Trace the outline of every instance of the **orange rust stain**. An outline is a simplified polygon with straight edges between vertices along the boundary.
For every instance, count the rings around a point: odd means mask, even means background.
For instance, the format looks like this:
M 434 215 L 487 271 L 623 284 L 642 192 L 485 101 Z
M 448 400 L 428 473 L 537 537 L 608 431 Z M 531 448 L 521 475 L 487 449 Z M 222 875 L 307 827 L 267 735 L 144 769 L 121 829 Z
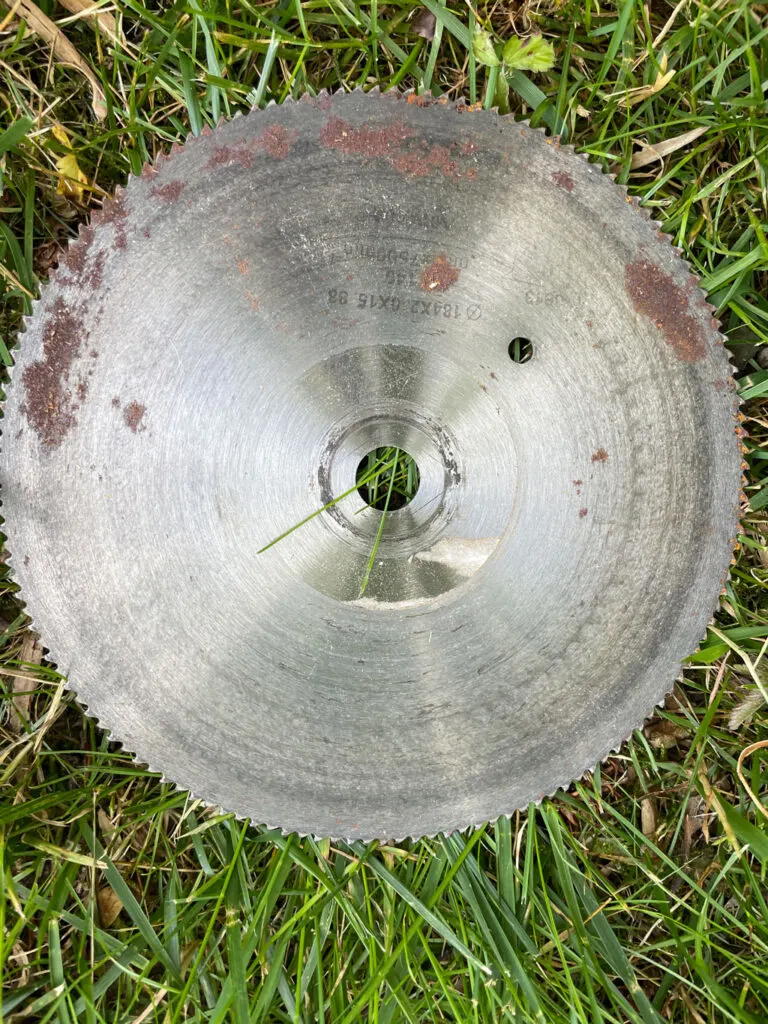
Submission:
M 337 117 L 331 117 L 322 128 L 320 138 L 321 144 L 326 148 L 335 149 L 346 154 L 370 157 L 383 157 L 397 153 L 404 140 L 414 136 L 413 129 L 402 123 L 397 123 L 374 128 L 366 126 L 354 127 Z
M 606 450 L 601 447 L 592 455 L 591 460 L 594 464 L 598 462 L 602 463 L 606 462 L 609 456 Z
M 274 159 L 285 159 L 289 153 L 292 143 L 296 136 L 296 131 L 290 131 L 280 124 L 266 128 L 261 137 L 264 148 L 268 155 Z
M 244 258 L 239 258 L 241 259 L 237 259 L 237 268 L 241 275 L 246 276 L 249 274 L 249 265 L 248 260 Z
M 458 146 L 449 147 L 433 144 L 419 138 L 411 127 L 401 121 L 374 127 L 365 125 L 356 127 L 337 117 L 331 117 L 321 129 L 320 141 L 325 148 L 335 150 L 344 154 L 373 159 L 384 159 L 399 173 L 412 177 L 425 177 L 436 171 L 447 177 L 459 178 L 463 175 L 456 158 L 462 155 Z M 472 172 L 468 177 L 475 178 L 476 168 L 469 168 Z
M 263 150 L 270 158 L 282 160 L 286 157 L 296 136 L 296 131 L 291 131 L 280 125 L 267 127 L 260 136 L 235 142 L 230 145 L 220 145 L 215 147 L 211 156 L 206 165 L 207 169 L 213 170 L 233 163 L 238 164 L 244 169 L 250 168 L 258 152 Z
M 113 199 L 106 199 L 100 210 L 94 211 L 91 217 L 91 225 L 112 224 L 114 231 L 114 238 L 113 245 L 116 250 L 126 249 L 127 241 L 125 221 L 128 215 L 128 211 L 123 204 L 121 196 L 116 195 Z
M 559 187 L 568 192 L 572 192 L 575 186 L 575 181 L 570 175 L 563 171 L 552 172 L 551 179 Z
M 459 280 L 460 270 L 449 262 L 445 256 L 440 255 L 428 266 L 423 270 L 420 281 L 422 289 L 427 292 L 444 292 L 454 285 Z
M 255 312 L 259 310 L 260 306 L 260 298 L 254 294 L 250 291 L 246 289 L 244 292 L 244 297 L 251 307 Z
M 57 298 L 49 312 L 43 335 L 43 355 L 41 359 L 28 365 L 21 374 L 25 397 L 22 411 L 45 449 L 53 449 L 60 445 L 68 432 L 77 423 L 75 413 L 86 398 L 88 385 L 82 378 L 76 385 L 70 378 L 73 366 L 88 336 L 78 308 L 71 308 L 62 298 Z
M 460 176 L 456 162 L 452 159 L 450 148 L 435 145 L 426 150 L 412 150 L 390 161 L 395 169 L 401 173 L 417 177 L 423 177 L 429 175 L 431 171 L 436 169 L 440 171 L 447 177 L 455 177 Z
M 179 180 L 174 180 L 161 186 L 154 186 L 151 190 L 151 195 L 160 199 L 165 202 L 171 203 L 177 201 L 186 187 L 185 183 Z
M 653 321 L 679 360 L 691 363 L 699 361 L 707 354 L 707 340 L 701 325 L 689 311 L 688 297 L 669 275 L 656 266 L 644 261 L 638 261 L 627 265 L 625 273 L 625 287 L 636 311 Z
M 126 425 L 134 434 L 147 428 L 142 423 L 146 410 L 146 406 L 135 401 L 133 401 L 123 409 L 123 417 Z
M 215 147 L 211 156 L 206 165 L 207 169 L 213 170 L 233 163 L 237 163 L 246 170 L 253 164 L 254 154 L 252 145 L 244 141 L 231 145 L 222 145 Z

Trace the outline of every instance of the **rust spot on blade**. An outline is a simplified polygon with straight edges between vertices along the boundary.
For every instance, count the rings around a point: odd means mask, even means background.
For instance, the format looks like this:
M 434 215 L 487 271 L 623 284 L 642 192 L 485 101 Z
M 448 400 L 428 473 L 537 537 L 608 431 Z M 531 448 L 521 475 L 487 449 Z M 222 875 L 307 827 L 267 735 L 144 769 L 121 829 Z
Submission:
M 392 160 L 392 166 L 401 173 L 415 177 L 423 177 L 428 175 L 434 170 L 440 171 L 447 177 L 455 177 L 460 176 L 456 162 L 452 157 L 450 149 L 443 146 L 434 145 L 424 150 L 412 150 Z
M 337 117 L 331 117 L 321 129 L 320 142 L 326 148 L 336 150 L 346 155 L 353 155 L 371 159 L 384 159 L 399 173 L 412 177 L 424 177 L 437 170 L 447 177 L 475 177 L 476 169 L 472 168 L 463 175 L 456 157 L 468 155 L 456 144 L 451 148 L 433 144 L 417 138 L 414 129 L 401 121 L 374 127 L 368 126 L 355 127 Z
M 161 186 L 154 186 L 151 190 L 151 195 L 158 198 L 164 202 L 171 203 L 176 202 L 180 197 L 186 187 L 186 183 L 179 180 L 175 180 Z
M 106 200 L 102 208 L 94 213 L 91 221 L 96 224 L 111 224 L 114 229 L 114 248 L 120 250 L 126 247 L 127 242 L 125 221 L 128 213 L 120 198 Z
M 206 165 L 207 169 L 214 169 L 235 163 L 246 169 L 250 168 L 257 154 L 263 150 L 272 159 L 283 160 L 289 153 L 297 132 L 286 129 L 281 125 L 267 127 L 260 136 L 227 145 L 216 146 Z
M 442 96 L 436 97 L 430 94 L 419 94 L 412 93 L 407 96 L 406 101 L 409 105 L 414 105 L 423 108 L 430 107 L 436 104 L 442 106 L 446 106 L 449 102 L 447 96 Z
M 101 255 L 92 251 L 91 246 L 94 235 L 92 226 L 82 227 L 79 239 L 72 243 L 61 261 L 57 279 L 67 285 L 84 286 L 96 291 L 101 285 L 103 277 L 103 269 Z
M 625 275 L 626 289 L 636 311 L 652 320 L 663 334 L 664 338 L 681 361 L 693 363 L 705 357 L 707 349 L 707 340 L 701 325 L 689 311 L 688 295 L 675 282 L 672 277 L 653 264 L 643 261 L 638 261 L 627 265 Z
M 563 171 L 552 172 L 551 178 L 553 182 L 561 188 L 568 192 L 572 192 L 575 186 L 575 181 L 570 175 Z
M 263 146 L 268 155 L 274 159 L 285 159 L 289 153 L 295 134 L 279 124 L 266 128 L 262 136 Z
M 579 511 L 579 518 L 582 519 L 586 517 L 588 513 L 588 509 L 586 507 L 582 507 Z
M 375 128 L 364 126 L 356 128 L 339 118 L 331 117 L 321 129 L 320 141 L 324 147 L 334 149 L 346 154 L 374 157 L 396 156 L 403 142 L 414 135 L 413 129 L 402 123 L 396 123 Z
M 609 456 L 606 450 L 601 447 L 592 455 L 591 460 L 594 463 L 602 463 L 606 462 Z
M 253 147 L 246 142 L 240 142 L 233 145 L 227 146 L 221 145 L 216 147 L 207 163 L 207 168 L 212 170 L 229 164 L 236 163 L 247 170 L 253 163 L 254 155 Z
M 248 260 L 244 258 L 239 258 L 241 259 L 237 259 L 237 266 L 238 270 L 241 275 L 246 276 L 249 274 L 249 265 Z
M 134 433 L 146 429 L 142 423 L 146 410 L 146 406 L 135 401 L 133 401 L 123 409 L 123 418 L 127 427 Z
M 460 270 L 449 262 L 445 256 L 439 255 L 422 273 L 420 283 L 423 290 L 427 292 L 444 292 L 454 285 L 459 280 Z
M 43 336 L 43 357 L 25 368 L 21 376 L 25 399 L 22 411 L 44 447 L 49 449 L 58 447 L 76 422 L 75 412 L 80 408 L 72 391 L 75 387 L 80 404 L 87 396 L 87 382 L 81 381 L 75 385 L 69 384 L 72 366 L 88 336 L 78 312 L 67 305 L 62 298 L 57 298 L 46 320 Z

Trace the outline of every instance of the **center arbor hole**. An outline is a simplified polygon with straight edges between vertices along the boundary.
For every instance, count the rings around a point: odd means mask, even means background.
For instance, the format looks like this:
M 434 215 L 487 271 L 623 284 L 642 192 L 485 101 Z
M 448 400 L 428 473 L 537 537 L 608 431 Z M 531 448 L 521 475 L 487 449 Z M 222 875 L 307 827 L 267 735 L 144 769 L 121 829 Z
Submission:
M 403 449 L 389 446 L 374 449 L 364 456 L 357 467 L 356 478 L 357 490 L 366 505 L 382 512 L 397 510 L 409 504 L 418 491 L 420 480 L 419 470 L 413 457 Z

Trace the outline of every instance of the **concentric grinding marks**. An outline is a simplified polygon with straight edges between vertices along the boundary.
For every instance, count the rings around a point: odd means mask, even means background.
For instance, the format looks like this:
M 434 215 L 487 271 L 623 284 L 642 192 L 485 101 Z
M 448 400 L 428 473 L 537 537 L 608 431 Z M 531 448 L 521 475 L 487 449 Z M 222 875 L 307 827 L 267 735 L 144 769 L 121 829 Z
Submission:
M 514 119 L 411 96 L 355 94 L 311 99 L 249 114 L 187 143 L 136 179 L 83 230 L 35 308 L 19 347 L 3 421 L 2 500 L 12 562 L 30 614 L 56 664 L 94 716 L 144 762 L 210 803 L 286 830 L 341 837 L 394 839 L 462 828 L 511 812 L 567 783 L 614 749 L 660 700 L 704 632 L 728 571 L 742 476 L 737 405 L 727 354 L 697 283 L 658 228 L 600 169 Z M 421 481 L 410 503 L 383 516 L 356 491 L 356 472 L 367 452 L 397 445 L 414 457 Z M 352 492 L 265 550 L 272 540 L 348 491 Z M 368 584 L 361 586 L 381 527 Z

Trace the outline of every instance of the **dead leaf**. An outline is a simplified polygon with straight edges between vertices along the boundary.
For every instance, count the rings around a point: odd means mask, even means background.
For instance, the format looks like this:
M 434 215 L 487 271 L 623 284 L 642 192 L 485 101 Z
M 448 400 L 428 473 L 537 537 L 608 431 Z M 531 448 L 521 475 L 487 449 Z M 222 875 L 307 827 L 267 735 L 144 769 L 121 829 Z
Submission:
M 697 832 L 701 831 L 705 841 L 709 842 L 709 815 L 705 800 L 697 794 L 692 794 L 687 804 L 683 824 L 683 855 L 685 859 L 689 858 L 693 838 Z
M 744 771 L 744 761 L 760 751 L 768 749 L 768 739 L 752 743 L 742 750 L 737 761 L 737 774 L 740 781 L 758 811 L 768 820 L 768 811 L 762 801 L 753 790 L 746 778 Z
M 687 132 L 653 145 L 640 142 L 642 149 L 633 155 L 630 162 L 630 169 L 634 170 L 643 167 L 656 161 L 661 161 L 668 155 L 684 147 L 702 135 L 708 130 L 710 126 L 700 126 Z
M 427 40 L 431 40 L 434 38 L 436 25 L 436 16 L 430 11 L 423 7 L 411 23 L 411 31 Z
M 21 734 L 29 720 L 30 716 L 31 696 L 38 684 L 38 680 L 32 675 L 27 675 L 20 673 L 14 673 L 12 690 L 13 696 L 8 721 L 8 731 L 15 735 Z M 19 659 L 22 663 L 33 664 L 40 664 L 43 656 L 43 650 L 39 645 L 35 636 L 30 632 L 25 632 L 23 639 Z
M 645 725 L 643 731 L 651 747 L 655 749 L 669 749 L 676 746 L 680 740 L 688 736 L 688 730 L 676 725 L 667 719 L 653 719 Z
M 29 954 L 24 948 L 21 942 L 17 940 L 14 944 L 11 956 L 9 960 L 21 965 L 21 969 L 15 981 L 14 987 L 19 988 L 23 988 L 28 984 L 30 976 L 29 959 Z
M 101 832 L 105 837 L 109 838 L 114 831 L 115 826 L 103 808 L 99 807 L 97 811 L 97 821 Z
M 108 928 L 115 922 L 123 907 L 122 902 L 114 891 L 109 885 L 105 885 L 97 892 L 97 899 L 100 922 L 103 928 Z
M 81 15 L 87 19 L 96 22 L 100 30 L 117 45 L 125 46 L 125 40 L 122 34 L 118 29 L 114 16 L 110 13 L 102 10 L 89 0 L 59 0 L 62 6 L 75 15 Z
M 653 96 L 659 92 L 669 83 L 676 73 L 675 68 L 667 72 L 668 56 L 664 53 L 659 63 L 659 71 L 654 83 L 623 90 L 610 94 L 609 98 L 618 98 L 619 105 L 632 106 Z
M 52 134 L 60 144 L 67 148 L 68 152 L 56 158 L 56 167 L 59 178 L 57 189 L 57 193 L 75 201 L 79 203 L 83 201 L 83 185 L 88 185 L 88 179 L 84 172 L 80 169 L 67 132 L 61 125 L 55 124 L 51 130 Z
M 728 839 L 732 847 L 735 851 L 740 852 L 741 847 L 724 811 L 719 797 L 710 783 L 707 774 L 706 767 L 703 762 L 699 765 L 698 776 L 699 782 L 703 791 L 707 808 L 713 808 Z
M 762 707 L 765 702 L 762 693 L 756 689 L 748 693 L 742 701 L 732 709 L 728 722 L 728 729 L 734 731 L 738 730 L 742 726 L 750 722 L 756 712 Z
M 96 118 L 101 121 L 107 114 L 106 98 L 100 82 L 91 68 L 56 24 L 49 18 L 30 0 L 3 0 L 6 6 L 15 10 L 31 31 L 39 35 L 51 46 L 54 56 L 60 64 L 73 67 L 87 79 L 92 93 L 91 107 Z
M 647 838 L 654 838 L 657 824 L 657 817 L 655 800 L 651 797 L 644 797 L 641 801 L 641 826 L 643 834 Z

